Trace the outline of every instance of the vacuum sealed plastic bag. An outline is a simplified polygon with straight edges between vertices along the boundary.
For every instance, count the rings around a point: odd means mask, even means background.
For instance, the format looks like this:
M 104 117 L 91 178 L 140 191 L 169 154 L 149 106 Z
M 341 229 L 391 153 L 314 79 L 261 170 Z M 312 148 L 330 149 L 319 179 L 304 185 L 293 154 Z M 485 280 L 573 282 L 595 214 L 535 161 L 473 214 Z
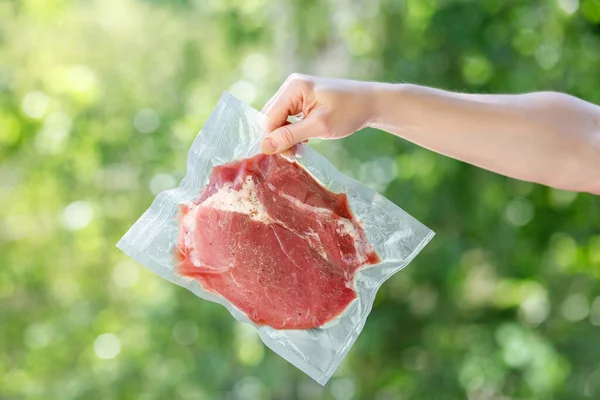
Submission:
M 266 345 L 321 384 L 325 384 L 335 371 L 362 330 L 379 286 L 394 273 L 406 266 L 433 237 L 433 232 L 375 191 L 337 171 L 326 159 L 303 143 L 283 155 L 267 155 L 260 153 L 259 142 L 265 131 L 266 117 L 225 92 L 192 145 L 188 157 L 186 175 L 178 188 L 160 193 L 151 206 L 117 244 L 124 252 L 164 278 L 188 289 L 198 296 L 224 305 L 238 321 L 253 324 Z

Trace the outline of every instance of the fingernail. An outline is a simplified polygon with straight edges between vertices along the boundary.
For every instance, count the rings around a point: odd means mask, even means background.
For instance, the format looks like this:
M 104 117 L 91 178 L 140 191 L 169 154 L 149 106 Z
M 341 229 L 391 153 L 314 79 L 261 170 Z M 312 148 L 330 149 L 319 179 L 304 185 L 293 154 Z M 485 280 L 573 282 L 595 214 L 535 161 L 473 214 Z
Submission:
M 266 138 L 262 140 L 261 145 L 263 152 L 269 154 L 275 152 L 277 148 L 276 144 L 274 140 L 270 138 Z

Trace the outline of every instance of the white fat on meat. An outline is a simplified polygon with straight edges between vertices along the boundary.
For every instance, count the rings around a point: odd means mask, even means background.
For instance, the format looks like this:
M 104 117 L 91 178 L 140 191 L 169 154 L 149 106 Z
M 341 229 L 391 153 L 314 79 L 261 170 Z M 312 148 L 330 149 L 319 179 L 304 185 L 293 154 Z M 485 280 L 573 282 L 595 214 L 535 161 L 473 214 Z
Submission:
M 311 229 L 308 229 L 308 231 L 304 232 L 305 236 L 309 241 L 311 247 L 317 251 L 325 260 L 329 260 L 328 256 L 320 240 L 318 233 Z
M 247 177 L 240 188 L 235 190 L 230 183 L 225 184 L 216 192 L 200 204 L 188 203 L 189 211 L 183 218 L 183 224 L 185 232 L 184 237 L 184 243 L 186 248 L 190 249 L 190 256 L 192 263 L 196 266 L 207 267 L 200 263 L 195 247 L 195 223 L 198 211 L 203 208 L 208 208 L 225 211 L 234 212 L 250 215 L 250 219 L 268 224 L 273 222 L 260 202 L 258 198 L 256 185 L 251 177 Z
M 335 231 L 339 234 L 344 234 L 349 236 L 353 239 L 355 246 L 357 250 L 357 254 L 358 262 L 362 263 L 366 262 L 368 258 L 367 253 L 371 251 L 370 247 L 360 235 L 357 229 L 355 224 L 351 221 L 345 218 L 341 218 L 337 219 L 338 227 Z
M 251 177 L 247 177 L 240 189 L 234 189 L 230 183 L 225 184 L 216 192 L 200 204 L 189 204 L 191 210 L 184 219 L 184 227 L 193 229 L 194 223 L 198 210 L 205 207 L 223 211 L 235 212 L 243 214 L 249 215 L 252 220 L 268 223 L 273 222 L 261 203 L 258 198 L 256 185 Z

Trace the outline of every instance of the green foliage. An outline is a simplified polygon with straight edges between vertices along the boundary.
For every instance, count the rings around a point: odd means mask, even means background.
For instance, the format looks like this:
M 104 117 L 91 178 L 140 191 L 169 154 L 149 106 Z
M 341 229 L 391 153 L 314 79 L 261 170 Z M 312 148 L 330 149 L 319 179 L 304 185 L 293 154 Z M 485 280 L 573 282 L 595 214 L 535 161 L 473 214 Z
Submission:
M 376 188 L 439 233 L 417 260 L 382 287 L 363 333 L 329 386 L 322 388 L 261 345 L 253 330 L 235 323 L 223 307 L 200 300 L 129 261 L 113 245 L 146 208 L 158 191 L 174 186 L 183 176 L 187 149 L 224 88 L 260 108 L 286 76 L 293 71 L 372 80 L 407 81 L 462 91 L 509 93 L 536 90 L 560 90 L 600 103 L 600 6 L 598 0 L 514 1 L 480 0 L 384 0 L 372 1 L 160 0 L 4 0 L 0 6 L 0 397 L 42 399 L 385 399 L 579 399 L 600 397 L 600 287 L 600 203 L 595 196 L 565 192 L 507 179 L 424 150 L 384 133 L 367 130 L 342 141 L 313 143 L 342 170 Z

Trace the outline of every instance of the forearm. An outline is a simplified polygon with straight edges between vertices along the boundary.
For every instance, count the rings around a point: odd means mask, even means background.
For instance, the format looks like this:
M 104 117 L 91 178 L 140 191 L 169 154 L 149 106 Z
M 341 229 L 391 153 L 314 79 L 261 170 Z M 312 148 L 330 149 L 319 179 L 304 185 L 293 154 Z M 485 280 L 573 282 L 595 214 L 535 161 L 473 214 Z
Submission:
M 519 95 L 473 95 L 453 93 L 414 85 L 375 84 L 372 88 L 374 116 L 369 125 L 392 133 L 437 152 L 510 177 L 544 184 L 562 189 L 600 193 L 600 108 L 568 95 L 556 93 L 535 93 Z

